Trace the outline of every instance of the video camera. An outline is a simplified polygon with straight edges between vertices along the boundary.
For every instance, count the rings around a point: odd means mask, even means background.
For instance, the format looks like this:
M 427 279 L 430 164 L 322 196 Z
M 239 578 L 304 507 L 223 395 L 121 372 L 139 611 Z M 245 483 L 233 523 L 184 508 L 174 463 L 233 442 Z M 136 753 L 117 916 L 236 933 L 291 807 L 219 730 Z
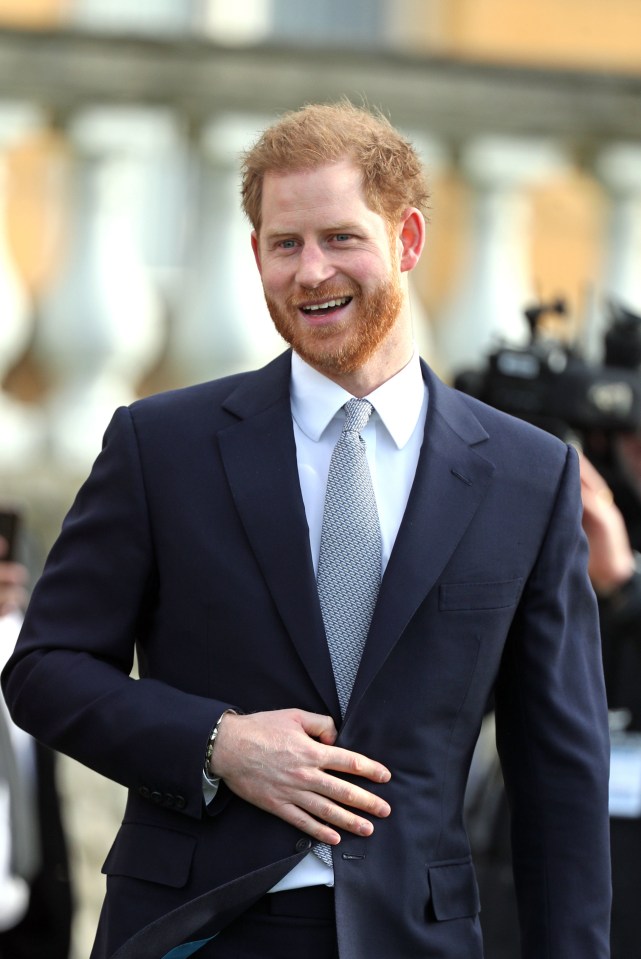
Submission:
M 541 334 L 540 320 L 550 312 L 565 316 L 566 308 L 562 299 L 550 303 L 536 305 L 524 311 L 530 330 L 530 343 L 524 348 L 503 346 L 489 356 L 486 369 L 459 372 L 454 381 L 456 388 L 506 412 L 528 421 L 566 440 L 571 434 L 635 432 L 641 428 L 641 318 L 619 305 L 610 302 L 611 324 L 605 336 L 603 366 L 586 362 L 578 348 Z

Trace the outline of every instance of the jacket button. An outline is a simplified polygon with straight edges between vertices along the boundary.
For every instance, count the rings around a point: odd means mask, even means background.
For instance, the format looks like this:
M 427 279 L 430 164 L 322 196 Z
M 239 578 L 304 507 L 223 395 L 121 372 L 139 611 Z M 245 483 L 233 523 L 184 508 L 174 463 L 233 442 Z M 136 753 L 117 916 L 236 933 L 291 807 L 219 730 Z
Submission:
M 295 847 L 296 851 L 300 852 L 303 851 L 307 851 L 311 850 L 312 846 L 312 842 L 311 838 L 301 838 L 296 842 Z
M 186 799 L 180 795 L 174 796 L 174 808 L 179 810 L 185 808 L 186 804 Z
M 145 786 L 141 786 L 138 790 L 138 794 L 143 798 L 145 799 L 149 799 L 150 797 L 150 792 L 149 788 Z
M 161 793 L 158 791 L 153 791 L 150 796 L 151 800 L 155 803 L 161 803 L 163 798 Z
M 163 800 L 163 805 L 169 808 L 173 807 L 175 800 L 173 794 L 165 793 Z

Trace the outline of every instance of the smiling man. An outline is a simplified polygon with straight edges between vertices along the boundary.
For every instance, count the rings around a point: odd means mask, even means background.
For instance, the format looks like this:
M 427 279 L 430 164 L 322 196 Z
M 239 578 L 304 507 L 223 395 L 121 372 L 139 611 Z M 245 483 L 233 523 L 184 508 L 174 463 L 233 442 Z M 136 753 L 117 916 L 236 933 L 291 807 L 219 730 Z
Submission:
M 426 178 L 414 148 L 385 119 L 346 103 L 306 107 L 280 118 L 243 157 L 243 205 L 253 228 L 251 240 L 271 317 L 291 349 L 261 370 L 149 398 L 116 412 L 99 457 L 72 508 L 38 585 L 3 683 L 16 720 L 36 736 L 129 787 L 124 821 L 105 864 L 108 890 L 91 959 L 271 959 L 482 959 L 478 892 L 463 817 L 463 800 L 471 757 L 489 696 L 495 699 L 498 744 L 511 808 L 514 868 L 521 915 L 523 959 L 607 959 L 610 894 L 608 851 L 608 731 L 594 596 L 588 582 L 576 453 L 558 440 L 447 388 L 415 353 L 407 280 L 425 245 Z M 141 679 L 129 676 L 137 647 Z
M 267 172 L 263 185 L 260 231 L 252 234 L 252 243 L 272 320 L 281 335 L 305 361 L 340 383 L 346 376 L 370 374 L 371 382 L 365 393 L 379 385 L 408 363 L 413 351 L 411 324 L 399 274 L 414 268 L 424 241 L 424 221 L 420 211 L 412 207 L 400 211 L 397 230 L 392 233 L 386 221 L 366 204 L 361 185 L 361 172 L 353 162 L 344 160 L 325 164 L 316 169 L 287 174 Z

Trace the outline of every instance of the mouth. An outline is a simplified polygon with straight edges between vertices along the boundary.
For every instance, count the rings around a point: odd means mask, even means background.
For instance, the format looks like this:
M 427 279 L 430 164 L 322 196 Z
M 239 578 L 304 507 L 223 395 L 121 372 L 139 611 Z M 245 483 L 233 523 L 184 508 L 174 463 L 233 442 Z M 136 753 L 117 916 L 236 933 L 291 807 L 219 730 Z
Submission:
M 298 307 L 305 315 L 314 318 L 320 318 L 332 314 L 348 305 L 352 301 L 352 296 L 346 296 L 325 300 L 318 303 L 302 305 Z

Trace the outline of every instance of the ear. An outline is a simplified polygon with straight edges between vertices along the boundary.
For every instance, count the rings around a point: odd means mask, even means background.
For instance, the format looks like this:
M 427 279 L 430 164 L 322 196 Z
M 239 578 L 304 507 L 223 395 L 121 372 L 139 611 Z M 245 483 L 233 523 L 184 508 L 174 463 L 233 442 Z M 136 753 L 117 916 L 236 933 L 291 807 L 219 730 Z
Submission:
M 398 232 L 400 243 L 400 268 L 401 272 L 411 271 L 417 264 L 422 252 L 425 241 L 425 221 L 423 215 L 418 209 L 409 207 L 405 210 L 401 217 Z
M 260 255 L 259 248 L 259 243 L 257 234 L 254 229 L 251 234 L 251 243 L 252 249 L 258 270 L 260 275 L 262 276 L 262 271 Z

